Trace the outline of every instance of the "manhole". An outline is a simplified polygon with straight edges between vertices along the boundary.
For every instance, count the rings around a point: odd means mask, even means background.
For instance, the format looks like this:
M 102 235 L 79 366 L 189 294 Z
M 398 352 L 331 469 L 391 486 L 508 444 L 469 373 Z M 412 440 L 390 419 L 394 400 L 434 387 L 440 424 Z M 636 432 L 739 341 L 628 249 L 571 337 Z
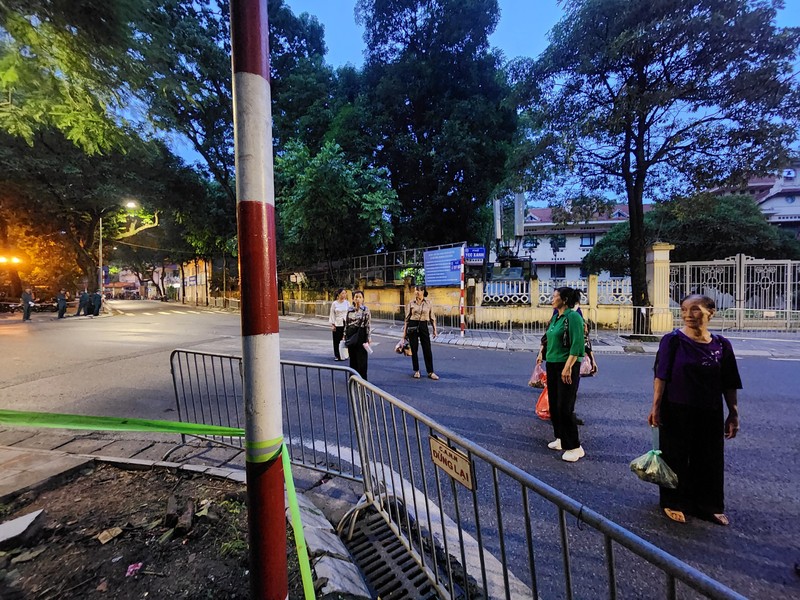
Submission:
M 439 596 L 425 574 L 380 515 L 372 509 L 361 514 L 356 524 L 351 541 L 344 540 L 355 561 L 361 569 L 375 599 L 379 597 L 383 600 L 408 598 L 426 600 L 439 600 Z

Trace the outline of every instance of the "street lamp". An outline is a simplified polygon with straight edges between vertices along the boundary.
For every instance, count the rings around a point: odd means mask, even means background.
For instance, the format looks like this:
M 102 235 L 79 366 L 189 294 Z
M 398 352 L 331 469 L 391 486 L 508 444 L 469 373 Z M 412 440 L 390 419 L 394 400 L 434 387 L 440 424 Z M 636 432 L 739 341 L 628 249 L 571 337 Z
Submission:
M 103 247 L 102 243 L 103 239 L 103 222 L 102 215 L 99 219 L 99 243 L 98 254 L 99 262 L 98 285 L 100 292 L 102 293 L 104 288 L 103 265 Z M 127 201 L 124 206 L 130 210 L 137 208 L 138 204 L 134 201 Z

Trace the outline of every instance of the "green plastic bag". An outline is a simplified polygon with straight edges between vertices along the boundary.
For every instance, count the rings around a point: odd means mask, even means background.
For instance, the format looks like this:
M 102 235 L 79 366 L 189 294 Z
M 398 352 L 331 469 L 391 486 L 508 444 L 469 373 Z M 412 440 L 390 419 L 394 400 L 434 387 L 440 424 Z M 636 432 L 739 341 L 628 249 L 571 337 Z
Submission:
M 653 442 L 653 449 L 645 454 L 633 460 L 630 464 L 630 468 L 641 480 L 671 489 L 677 488 L 678 484 L 678 478 L 674 471 L 670 468 L 661 456 L 661 452 L 658 448 L 658 428 L 652 428 Z

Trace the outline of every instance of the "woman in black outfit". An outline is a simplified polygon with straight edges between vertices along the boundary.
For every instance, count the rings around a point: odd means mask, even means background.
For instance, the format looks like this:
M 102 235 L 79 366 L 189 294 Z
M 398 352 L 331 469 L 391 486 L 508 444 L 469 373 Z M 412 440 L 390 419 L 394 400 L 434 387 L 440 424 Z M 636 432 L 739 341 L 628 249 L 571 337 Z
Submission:
M 350 367 L 357 371 L 363 379 L 367 381 L 368 363 L 368 352 L 364 345 L 370 343 L 371 317 L 370 311 L 364 304 L 364 293 L 360 290 L 354 290 L 353 295 L 353 304 L 348 311 L 345 318 L 345 338 L 350 360 Z M 352 344 L 347 342 L 353 340 Z

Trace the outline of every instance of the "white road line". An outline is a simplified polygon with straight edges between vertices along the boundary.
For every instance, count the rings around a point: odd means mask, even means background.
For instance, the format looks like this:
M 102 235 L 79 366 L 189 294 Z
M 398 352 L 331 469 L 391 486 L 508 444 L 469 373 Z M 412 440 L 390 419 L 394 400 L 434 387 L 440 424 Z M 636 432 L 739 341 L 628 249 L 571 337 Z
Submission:
M 154 316 L 154 313 L 146 312 L 142 312 L 141 314 L 149 316 Z
M 770 357 L 770 360 L 777 361 L 785 361 L 796 362 L 800 362 L 800 358 L 776 358 Z

